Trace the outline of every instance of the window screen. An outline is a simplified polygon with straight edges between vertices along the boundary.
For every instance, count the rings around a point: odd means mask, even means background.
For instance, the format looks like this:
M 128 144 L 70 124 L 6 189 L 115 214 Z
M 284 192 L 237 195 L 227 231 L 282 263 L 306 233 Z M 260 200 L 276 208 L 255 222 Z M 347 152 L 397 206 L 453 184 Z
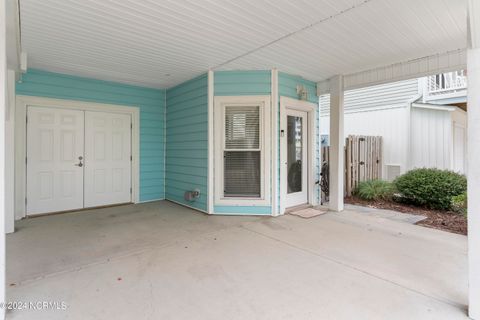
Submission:
M 225 138 L 224 161 L 224 197 L 261 197 L 261 169 L 260 130 L 260 108 L 257 106 L 227 106 L 225 110 Z
M 260 197 L 260 151 L 224 151 L 224 196 L 229 197 Z

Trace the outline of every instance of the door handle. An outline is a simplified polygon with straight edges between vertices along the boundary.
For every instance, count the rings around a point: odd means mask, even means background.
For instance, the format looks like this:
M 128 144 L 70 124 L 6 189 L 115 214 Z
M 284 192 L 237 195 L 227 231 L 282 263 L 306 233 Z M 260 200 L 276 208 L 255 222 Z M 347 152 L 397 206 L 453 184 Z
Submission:
M 77 158 L 79 159 L 79 163 L 78 164 L 74 164 L 74 165 L 79 167 L 83 167 L 83 163 L 82 162 L 83 158 L 84 157 L 80 156 Z

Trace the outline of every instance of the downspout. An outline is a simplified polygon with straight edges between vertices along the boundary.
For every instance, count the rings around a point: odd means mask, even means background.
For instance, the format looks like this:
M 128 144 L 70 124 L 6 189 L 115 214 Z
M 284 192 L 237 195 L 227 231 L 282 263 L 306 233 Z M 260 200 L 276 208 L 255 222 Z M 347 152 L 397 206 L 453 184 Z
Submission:
M 419 93 L 415 96 L 407 101 L 406 108 L 406 127 L 407 135 L 406 139 L 407 139 L 406 145 L 405 156 L 405 169 L 403 173 L 407 172 L 411 169 L 412 161 L 412 143 L 411 138 L 412 140 L 411 124 L 412 118 L 411 116 L 412 104 L 423 97 L 422 90 L 421 91 L 419 87 Z

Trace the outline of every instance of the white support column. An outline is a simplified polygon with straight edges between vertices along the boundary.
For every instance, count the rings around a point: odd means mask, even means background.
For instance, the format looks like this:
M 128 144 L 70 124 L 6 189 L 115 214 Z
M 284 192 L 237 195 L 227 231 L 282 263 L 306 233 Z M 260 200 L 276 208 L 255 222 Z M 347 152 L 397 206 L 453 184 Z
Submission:
M 5 261 L 6 257 L 5 244 L 5 160 L 5 114 L 7 103 L 7 68 L 6 45 L 6 2 L 2 0 L 0 2 L 0 231 L 0 302 L 5 303 Z M 0 308 L 0 319 L 5 319 L 5 308 Z
M 14 120 L 15 112 L 14 108 L 15 106 L 15 79 L 16 75 L 13 70 L 8 70 L 7 75 L 7 102 L 5 116 L 5 192 L 5 233 L 14 233 L 14 223 L 15 215 L 14 204 L 15 200 L 14 193 L 14 183 L 15 179 L 14 175 L 15 169 L 15 145 L 14 128 L 15 118 Z
M 468 36 L 469 48 L 467 51 L 467 65 L 468 87 L 467 108 L 468 130 L 468 172 L 467 176 L 468 182 L 468 249 L 469 271 L 469 317 L 473 319 L 480 320 L 480 197 L 477 197 L 480 193 L 480 157 L 480 0 L 469 0 L 468 17 Z
M 329 176 L 329 209 L 335 211 L 342 211 L 344 207 L 344 97 L 343 76 L 339 75 L 329 79 L 330 85 L 330 131 Z
M 468 220 L 468 247 L 469 269 L 469 316 L 473 319 L 480 319 L 480 196 L 480 166 L 477 165 L 480 163 L 480 48 L 468 49 L 468 100 L 467 104 L 468 130 Z

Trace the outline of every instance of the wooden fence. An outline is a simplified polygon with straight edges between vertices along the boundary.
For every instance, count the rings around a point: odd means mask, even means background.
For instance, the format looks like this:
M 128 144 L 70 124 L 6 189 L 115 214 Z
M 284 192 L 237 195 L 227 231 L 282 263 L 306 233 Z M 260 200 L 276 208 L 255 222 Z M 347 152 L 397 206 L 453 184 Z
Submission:
M 355 190 L 359 182 L 369 180 L 378 179 L 382 179 L 382 169 L 383 165 L 382 154 L 382 137 L 378 136 L 370 136 L 350 135 L 346 138 L 345 147 L 345 167 L 344 190 L 345 196 L 351 196 L 353 191 Z M 329 159 L 329 147 L 322 147 L 322 162 L 328 165 Z M 322 199 L 325 200 L 329 196 L 324 194 L 325 190 L 322 190 Z M 328 179 L 328 174 L 324 174 L 322 178 Z M 325 164 L 322 168 L 328 168 Z M 325 185 L 329 185 L 327 181 Z

